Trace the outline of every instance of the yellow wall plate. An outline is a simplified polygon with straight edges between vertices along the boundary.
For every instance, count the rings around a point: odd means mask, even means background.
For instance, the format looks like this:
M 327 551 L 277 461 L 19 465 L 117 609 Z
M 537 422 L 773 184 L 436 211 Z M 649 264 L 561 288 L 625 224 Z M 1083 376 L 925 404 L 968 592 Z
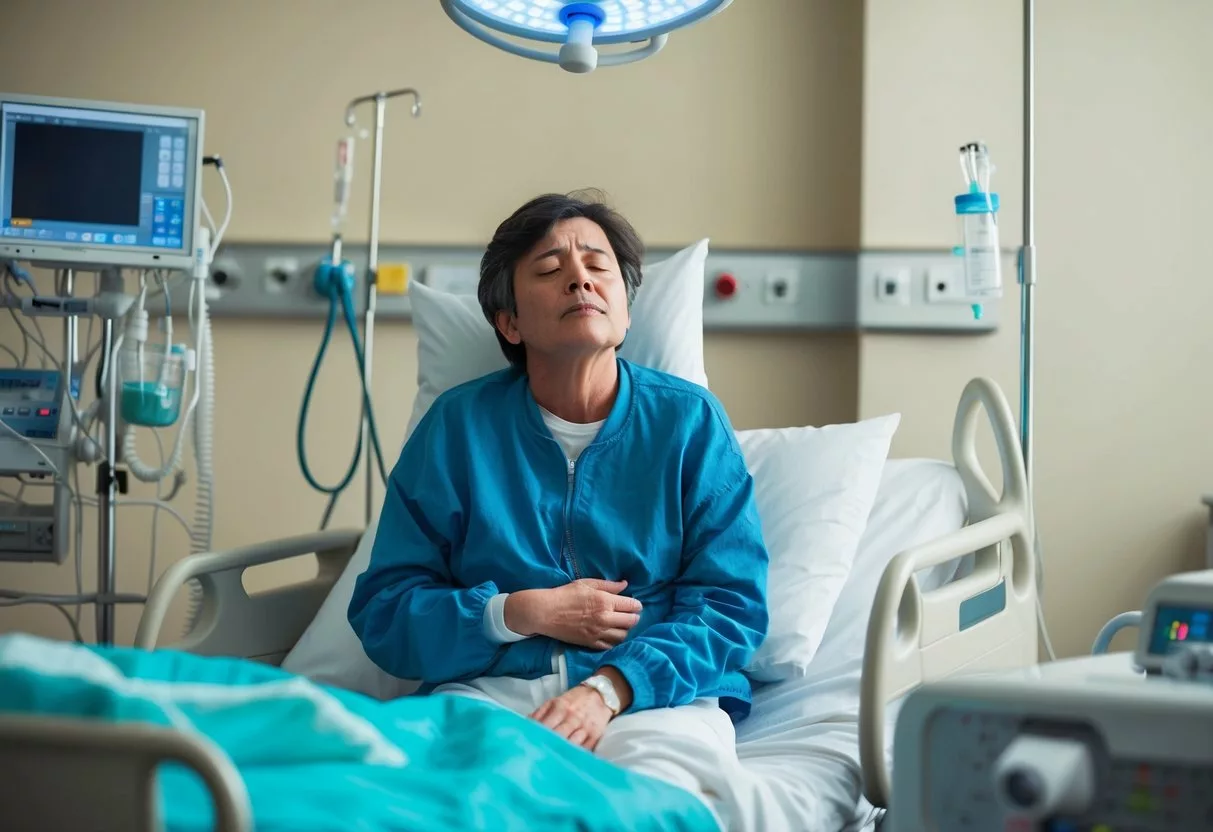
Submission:
M 379 264 L 377 272 L 377 289 L 380 294 L 391 295 L 403 295 L 407 293 L 410 273 L 410 269 L 407 263 L 395 263 L 393 264 Z

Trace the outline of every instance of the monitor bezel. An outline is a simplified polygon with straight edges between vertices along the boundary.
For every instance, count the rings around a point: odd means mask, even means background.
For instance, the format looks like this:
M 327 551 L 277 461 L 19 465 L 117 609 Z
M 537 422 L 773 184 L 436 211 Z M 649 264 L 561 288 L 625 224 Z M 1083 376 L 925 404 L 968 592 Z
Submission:
M 37 105 L 92 110 L 102 113 L 121 113 L 191 119 L 191 146 L 193 150 L 188 167 L 192 172 L 187 178 L 185 198 L 189 229 L 188 245 L 182 250 L 154 249 L 150 247 L 120 246 L 101 247 L 57 241 L 48 243 L 0 236 L 0 259 L 18 260 L 36 266 L 56 268 L 96 269 L 115 268 L 190 270 L 194 265 L 201 214 L 201 188 L 204 151 L 205 111 L 201 109 L 98 100 L 9 93 L 0 93 L 0 107 L 7 104 Z M 0 159 L 4 159 L 6 131 L 0 130 Z M 0 164 L 0 194 L 7 185 L 4 180 L 4 169 Z

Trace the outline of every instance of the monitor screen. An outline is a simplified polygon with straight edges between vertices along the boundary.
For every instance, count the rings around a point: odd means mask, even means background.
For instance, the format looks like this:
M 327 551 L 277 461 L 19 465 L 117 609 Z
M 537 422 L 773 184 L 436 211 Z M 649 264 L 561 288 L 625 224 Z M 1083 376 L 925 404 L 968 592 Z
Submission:
M 0 97 L 0 243 L 10 251 L 21 244 L 29 258 L 154 267 L 158 265 L 177 267 L 191 256 L 197 219 L 196 197 L 201 159 L 201 114 L 163 109 L 42 100 L 16 100 Z
M 1152 630 L 1150 634 L 1149 652 L 1156 655 L 1167 655 L 1181 645 L 1188 643 L 1213 643 L 1213 609 L 1202 607 L 1166 605 L 1157 608 Z

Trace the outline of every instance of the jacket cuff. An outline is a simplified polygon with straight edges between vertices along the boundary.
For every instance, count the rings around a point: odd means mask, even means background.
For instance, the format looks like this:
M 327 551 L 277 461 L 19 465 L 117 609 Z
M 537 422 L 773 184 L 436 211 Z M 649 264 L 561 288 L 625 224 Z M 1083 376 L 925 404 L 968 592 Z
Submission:
M 494 644 L 505 644 L 523 640 L 527 637 L 510 630 L 506 625 L 504 617 L 504 606 L 509 593 L 498 593 L 491 597 L 486 605 L 483 617 L 483 631 L 486 638 Z

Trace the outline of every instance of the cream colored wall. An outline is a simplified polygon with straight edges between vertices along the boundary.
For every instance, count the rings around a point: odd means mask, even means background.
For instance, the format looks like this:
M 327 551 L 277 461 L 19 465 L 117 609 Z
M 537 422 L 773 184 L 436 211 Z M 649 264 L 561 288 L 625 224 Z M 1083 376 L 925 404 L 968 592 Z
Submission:
M 716 246 L 779 249 L 853 248 L 859 239 L 862 4 L 823 0 L 766 0 L 736 3 L 725 15 L 673 37 L 665 53 L 645 63 L 578 78 L 498 52 L 462 33 L 443 15 L 436 0 L 216 0 L 207 4 L 142 0 L 9 0 L 5 5 L 0 87 L 18 92 L 196 106 L 207 110 L 206 151 L 223 155 L 237 194 L 231 240 L 316 242 L 327 239 L 332 151 L 349 98 L 381 89 L 412 85 L 424 94 L 424 116 L 414 122 L 401 105 L 388 110 L 382 232 L 388 242 L 482 244 L 507 212 L 538 191 L 594 186 L 606 189 L 651 245 L 678 245 L 709 235 Z M 320 324 L 221 320 L 215 324 L 217 386 L 215 547 L 225 547 L 314 529 L 325 500 L 307 488 L 294 457 L 295 427 L 302 390 L 320 336 Z M 855 418 L 859 348 L 854 336 L 709 335 L 705 345 L 711 381 L 738 427 L 835 422 Z M 348 459 L 358 418 L 349 349 L 337 345 L 320 384 L 308 434 L 313 465 L 323 481 L 333 481 Z M 385 450 L 398 447 L 414 392 L 417 353 L 411 326 L 383 322 L 378 329 L 374 392 Z M 119 520 L 119 589 L 144 591 L 149 555 L 147 509 L 123 508 Z M 72 568 L 0 564 L 0 587 L 43 592 L 72 591 Z M 66 636 L 67 628 L 51 608 L 0 609 L 0 627 Z M 365 229 L 369 165 L 364 143 L 350 228 Z M 157 572 L 184 550 L 185 534 L 164 521 Z M 355 487 L 341 504 L 334 525 L 359 523 L 363 492 Z M 84 586 L 93 587 L 95 511 L 87 509 Z M 139 608 L 119 614 L 118 641 L 131 640 Z M 207 202 L 219 211 L 224 199 L 215 182 L 208 180 Z M 190 517 L 192 485 L 173 504 Z M 17 342 L 8 318 L 0 321 L 3 343 Z M 91 611 L 85 610 L 85 637 L 92 635 Z M 283 579 L 282 569 L 257 583 Z
M 1206 46 L 1213 27 L 1213 4 L 1191 0 L 1051 0 L 1037 4 L 1037 242 L 1039 256 L 1036 436 L 1037 511 L 1046 563 L 1046 616 L 1059 654 L 1087 652 L 1100 626 L 1117 611 L 1139 608 L 1147 588 L 1163 574 L 1201 566 L 1203 518 L 1199 500 L 1213 485 L 1213 447 L 1210 441 L 1213 283 L 1204 278 L 1203 248 L 1209 217 L 1206 192 L 1213 181 L 1213 160 L 1202 150 L 1213 127 L 1213 55 Z M 998 163 L 1005 243 L 1021 242 L 1021 2 L 1012 0 L 959 4 L 950 0 L 866 0 L 862 236 L 864 246 L 950 246 L 955 236 L 949 202 L 960 181 L 954 149 L 975 137 L 988 141 Z M 948 424 L 961 387 L 975 373 L 995 377 L 1018 410 L 1018 287 L 1010 285 L 1005 302 L 1007 323 L 996 336 L 982 339 L 863 336 L 860 357 L 860 415 L 903 409 L 895 454 L 948 454 Z

